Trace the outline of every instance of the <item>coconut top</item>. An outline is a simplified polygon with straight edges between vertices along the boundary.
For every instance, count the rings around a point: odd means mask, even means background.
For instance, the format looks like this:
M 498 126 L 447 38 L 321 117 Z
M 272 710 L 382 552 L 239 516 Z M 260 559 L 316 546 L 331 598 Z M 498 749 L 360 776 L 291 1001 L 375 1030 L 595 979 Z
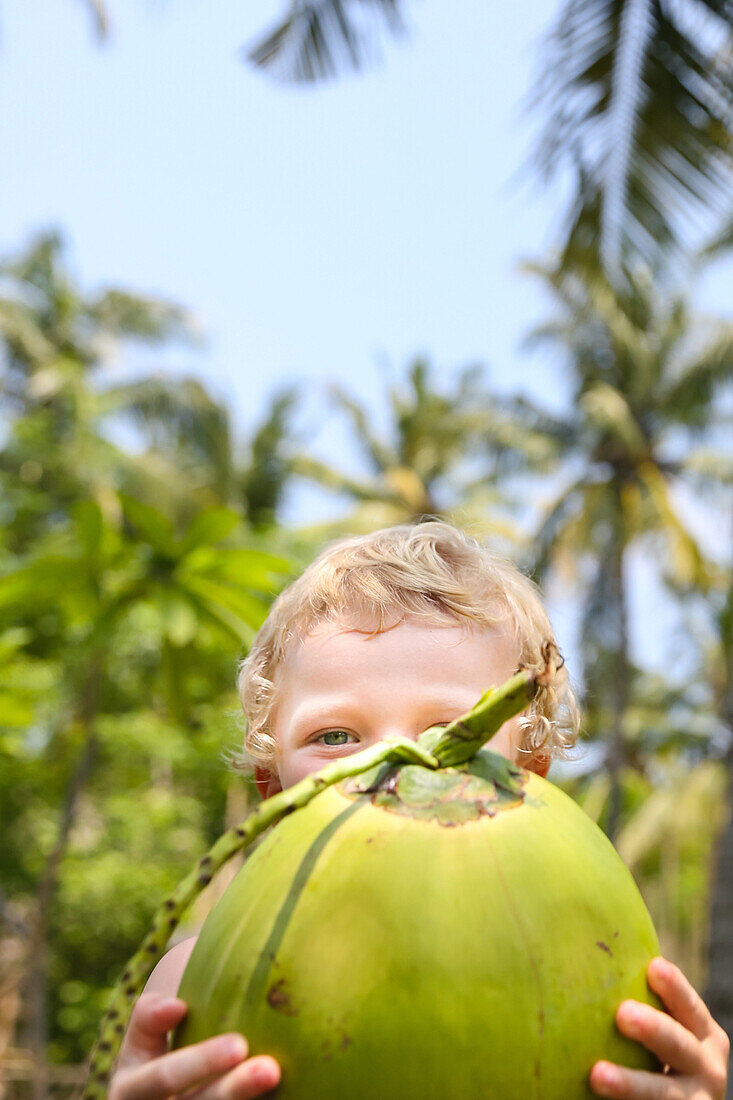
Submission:
M 465 764 L 435 771 L 416 765 L 382 765 L 342 783 L 338 789 L 349 798 L 368 797 L 374 805 L 392 813 L 435 821 L 442 825 L 453 826 L 485 816 L 491 817 L 522 805 L 529 773 L 499 754 L 483 749 Z

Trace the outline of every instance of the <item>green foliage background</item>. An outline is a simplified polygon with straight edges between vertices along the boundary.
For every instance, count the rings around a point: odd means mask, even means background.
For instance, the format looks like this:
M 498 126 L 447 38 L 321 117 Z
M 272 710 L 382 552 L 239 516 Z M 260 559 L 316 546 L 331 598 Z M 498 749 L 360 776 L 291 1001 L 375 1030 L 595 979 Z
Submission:
M 298 443 L 296 390 L 274 392 L 269 410 L 249 439 L 236 439 L 228 411 L 198 378 L 174 380 L 156 371 L 116 386 L 106 370 L 111 355 L 143 345 L 152 357 L 193 335 L 189 315 L 180 305 L 120 290 L 88 291 L 70 279 L 60 234 L 41 235 L 0 264 L 0 917 L 0 1050 L 16 1068 L 17 1095 L 45 1096 L 48 1082 L 39 1067 L 83 1062 L 111 987 L 144 932 L 157 903 L 254 797 L 250 782 L 229 770 L 224 754 L 241 743 L 234 670 L 276 594 L 330 537 L 439 514 L 488 536 L 542 584 L 559 579 L 580 612 L 583 667 L 572 671 L 584 697 L 584 735 L 596 750 L 584 774 L 553 774 L 612 837 L 645 894 L 666 951 L 701 988 L 710 975 L 711 1009 L 732 1029 L 733 909 L 724 885 L 733 865 L 730 801 L 733 749 L 733 529 L 719 518 L 730 515 L 733 462 L 729 444 L 733 338 L 731 319 L 698 316 L 689 304 L 694 277 L 708 256 L 730 246 L 730 75 L 731 17 L 720 2 L 693 4 L 678 27 L 662 5 L 648 27 L 628 32 L 625 0 L 565 1 L 544 47 L 546 66 L 536 97 L 548 120 L 535 160 L 548 173 L 569 169 L 576 183 L 555 254 L 527 267 L 547 288 L 552 313 L 529 337 L 562 357 L 573 405 L 561 416 L 525 396 L 492 394 L 479 367 L 439 378 L 427 358 L 408 363 L 402 382 L 383 397 L 390 427 L 379 436 L 370 411 L 337 385 L 329 396 L 364 458 L 361 477 L 328 466 Z M 303 19 L 295 3 L 249 58 L 273 71 L 290 56 L 289 79 L 314 80 L 362 62 L 357 31 L 335 0 L 320 0 Z M 663 676 L 631 660 L 628 564 L 633 551 L 653 561 L 688 637 L 683 671 Z M 280 522 L 285 491 L 306 480 L 338 494 L 345 513 L 335 522 L 297 530 Z M 678 508 L 679 487 L 693 491 L 718 532 L 719 554 L 710 558 Z M 691 211 L 704 209 L 709 233 L 701 251 L 678 230 Z M 400 3 L 374 0 L 374 11 L 389 24 L 398 21 Z M 88 6 L 99 34 L 107 32 L 106 4 L 92 0 Z M 189 918 L 194 929 L 222 886 L 214 884 Z

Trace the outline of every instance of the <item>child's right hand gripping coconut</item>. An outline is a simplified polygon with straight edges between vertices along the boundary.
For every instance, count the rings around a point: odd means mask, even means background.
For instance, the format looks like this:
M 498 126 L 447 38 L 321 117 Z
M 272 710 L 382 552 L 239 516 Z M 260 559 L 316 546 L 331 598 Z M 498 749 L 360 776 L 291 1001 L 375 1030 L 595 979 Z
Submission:
M 197 1100 L 249 1100 L 272 1090 L 280 1081 L 279 1065 L 269 1056 L 248 1057 L 247 1041 L 238 1033 L 222 1035 L 177 1051 L 168 1052 L 167 1043 L 168 1034 L 186 1016 L 185 1002 L 169 995 L 147 992 L 137 1001 L 120 1056 L 117 1072 L 110 1086 L 110 1100 L 169 1100 L 173 1097 L 195 1094 Z M 178 975 L 173 981 L 174 989 L 186 960 L 193 940 L 169 952 L 161 964 L 162 972 L 157 976 L 164 986 L 171 980 L 171 969 Z M 157 984 L 153 975 L 149 988 Z
M 430 523 L 411 528 L 398 528 L 347 541 L 326 551 L 278 600 L 243 667 L 239 685 L 249 725 L 247 748 L 257 764 L 258 785 L 266 798 L 330 764 L 387 738 L 415 741 L 428 728 L 449 724 L 469 710 L 488 685 L 501 685 L 520 667 L 534 667 L 553 633 L 534 586 L 513 567 L 444 524 Z M 222 1035 L 169 1052 L 166 1037 L 186 1016 L 186 1004 L 175 996 L 194 943 L 190 940 L 178 945 L 158 964 L 136 1006 L 112 1084 L 110 1100 L 163 1100 L 184 1095 L 195 1100 L 247 1100 L 277 1087 L 281 1067 L 267 1054 L 249 1058 L 246 1040 L 239 1034 Z M 641 1044 L 659 1060 L 659 1070 L 629 1069 L 605 1061 L 588 1066 L 583 1091 L 628 1100 L 724 1100 L 728 1039 L 679 970 L 663 959 L 653 959 L 647 980 L 668 1011 L 627 999 L 619 1008 L 616 1022 L 619 1032 Z M 578 727 L 577 708 L 564 670 L 522 715 L 504 723 L 487 747 L 543 777 L 552 757 L 574 742 Z

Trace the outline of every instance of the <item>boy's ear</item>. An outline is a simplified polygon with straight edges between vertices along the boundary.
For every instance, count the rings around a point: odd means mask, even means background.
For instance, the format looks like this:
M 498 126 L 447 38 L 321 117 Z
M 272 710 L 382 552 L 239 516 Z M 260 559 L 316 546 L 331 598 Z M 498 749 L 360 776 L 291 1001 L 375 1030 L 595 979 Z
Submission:
M 259 794 L 263 800 L 268 798 L 282 790 L 278 777 L 268 769 L 255 764 L 254 773 L 255 781 Z
M 551 754 L 538 751 L 528 762 L 522 764 L 527 770 L 536 774 L 543 778 L 547 776 L 551 762 Z

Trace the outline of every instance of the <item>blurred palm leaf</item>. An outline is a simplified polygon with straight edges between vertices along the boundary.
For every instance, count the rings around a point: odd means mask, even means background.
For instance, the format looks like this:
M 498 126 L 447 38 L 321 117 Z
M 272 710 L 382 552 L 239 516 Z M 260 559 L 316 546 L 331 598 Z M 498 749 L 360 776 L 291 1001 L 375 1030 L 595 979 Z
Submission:
M 665 249 L 690 249 L 714 233 L 731 217 L 730 175 L 733 164 L 730 124 L 733 95 L 733 12 L 729 0 L 682 0 L 677 4 L 658 0 L 566 0 L 545 45 L 544 68 L 532 98 L 547 119 L 537 149 L 539 168 L 549 177 L 561 167 L 570 167 L 578 176 L 565 260 L 600 257 L 610 274 L 639 257 L 655 270 Z
M 189 494 L 204 486 L 220 500 L 229 501 L 233 488 L 233 438 L 228 410 L 214 399 L 198 379 L 191 377 L 174 377 L 156 373 L 131 383 L 102 390 L 98 396 L 99 416 L 131 420 L 141 432 L 151 448 L 167 466 L 171 488 L 185 480 Z
M 712 574 L 695 541 L 680 518 L 670 489 L 690 472 L 697 483 L 713 484 L 730 466 L 725 455 L 704 447 L 676 458 L 670 444 L 681 430 L 694 431 L 715 426 L 719 396 L 733 380 L 733 325 L 693 316 L 681 301 L 664 301 L 643 283 L 631 284 L 621 293 L 599 274 L 586 279 L 579 272 L 569 275 L 559 266 L 533 265 L 527 269 L 541 276 L 556 296 L 559 306 L 558 316 L 530 335 L 532 340 L 562 349 L 574 376 L 576 415 L 563 420 L 542 411 L 526 399 L 514 404 L 516 415 L 534 430 L 550 432 L 569 460 L 584 462 L 586 471 L 572 479 L 549 505 L 535 541 L 537 571 L 540 577 L 551 561 L 564 563 L 566 571 L 573 556 L 597 556 L 613 521 L 611 495 L 621 493 L 626 541 L 660 532 L 671 549 L 669 579 L 682 586 L 710 583 Z M 599 611 L 607 601 L 599 595 Z
M 214 398 L 198 378 L 167 375 L 161 371 L 116 386 L 98 378 L 118 344 L 132 340 L 154 345 L 197 337 L 193 317 L 174 303 L 113 288 L 91 296 L 84 295 L 66 271 L 60 234 L 48 233 L 36 239 L 20 254 L 0 264 L 0 321 L 0 391 L 20 415 L 0 455 L 0 470 L 14 480 L 13 505 L 29 498 L 17 481 L 29 476 L 58 508 L 60 500 L 91 494 L 113 514 L 118 489 L 185 522 L 190 521 L 200 508 L 222 503 L 242 510 L 254 528 L 272 526 L 291 474 L 292 416 L 298 400 L 294 388 L 276 393 L 243 453 L 237 453 L 229 408 Z M 44 511 L 35 490 L 36 516 L 27 518 L 29 531 L 36 528 Z M 129 438 L 130 425 L 135 429 L 135 446 L 119 446 L 111 441 L 121 435 Z
M 6 374 L 18 384 L 52 361 L 74 362 L 87 369 L 100 362 L 112 344 L 120 340 L 138 340 L 154 344 L 191 339 L 195 331 L 193 318 L 186 310 L 164 299 L 136 294 L 119 289 L 109 289 L 87 298 L 73 282 L 64 265 L 64 243 L 59 232 L 48 232 L 37 237 L 19 254 L 0 263 L 0 285 L 7 286 L 10 293 L 0 297 L 0 335 L 5 346 Z
M 162 451 L 161 440 L 185 438 L 189 453 L 197 441 L 220 486 L 229 475 L 229 440 L 220 411 L 199 383 L 185 379 L 177 382 L 158 375 L 120 386 L 98 386 L 96 378 L 119 345 L 132 340 L 158 346 L 170 340 L 190 340 L 195 331 L 191 315 L 172 302 L 111 288 L 90 296 L 83 293 L 68 273 L 64 259 L 64 244 L 59 233 L 47 233 L 33 240 L 25 250 L 0 264 L 0 391 L 18 414 L 0 452 L 0 469 L 6 476 L 5 488 L 14 506 L 22 512 L 31 499 L 23 484 L 29 477 L 33 485 L 34 513 L 15 526 L 20 546 L 51 514 L 81 496 L 94 496 L 112 514 L 117 507 L 115 492 L 119 487 L 148 501 L 166 502 L 173 513 L 192 515 L 198 486 L 192 479 L 185 485 L 180 472 Z M 123 419 L 133 420 L 148 445 L 145 453 L 113 444 L 108 431 L 126 429 Z
M 293 414 L 298 406 L 298 391 L 291 386 L 273 394 L 263 419 L 255 429 L 250 439 L 246 459 L 238 469 L 235 479 L 237 496 L 243 505 L 246 517 L 252 527 L 259 530 L 274 525 L 279 507 L 283 499 L 287 484 L 293 471 L 292 455 L 294 440 L 292 422 Z
M 337 76 L 344 72 L 359 70 L 374 59 L 375 47 L 373 31 L 375 23 L 384 24 L 392 34 L 404 33 L 405 27 L 402 17 L 403 0 L 290 0 L 286 14 L 264 38 L 246 50 L 246 59 L 259 68 L 265 69 L 278 79 L 295 83 L 312 82 Z
M 448 514 L 465 523 L 488 522 L 493 532 L 520 541 L 517 527 L 494 513 L 501 496 L 498 486 L 499 471 L 546 469 L 556 450 L 553 443 L 526 425 L 519 426 L 500 399 L 487 390 L 478 367 L 467 367 L 454 378 L 450 387 L 437 387 L 429 363 L 417 358 L 408 369 L 406 378 L 387 392 L 391 424 L 383 435 L 373 429 L 373 413 L 340 387 L 331 388 L 332 403 L 350 420 L 352 435 L 363 454 L 369 471 L 364 475 L 349 475 L 308 454 L 294 457 L 293 471 L 347 496 L 358 505 L 348 520 L 349 529 L 362 530 Z M 493 510 L 487 522 L 487 504 Z
M 675 836 L 690 838 L 697 831 L 714 832 L 713 821 L 720 823 L 725 789 L 725 771 L 721 764 L 709 761 L 700 764 L 692 772 L 686 767 L 680 768 L 672 780 L 654 790 L 618 834 L 616 845 L 619 854 L 633 871 L 647 858 L 654 849 L 672 843 Z
M 700 257 L 703 261 L 715 257 L 733 247 L 733 216 L 712 240 L 708 242 L 702 251 Z
M 106 3 L 102 0 L 82 0 L 89 12 L 93 23 L 94 30 L 99 40 L 105 39 L 109 32 L 109 17 Z

